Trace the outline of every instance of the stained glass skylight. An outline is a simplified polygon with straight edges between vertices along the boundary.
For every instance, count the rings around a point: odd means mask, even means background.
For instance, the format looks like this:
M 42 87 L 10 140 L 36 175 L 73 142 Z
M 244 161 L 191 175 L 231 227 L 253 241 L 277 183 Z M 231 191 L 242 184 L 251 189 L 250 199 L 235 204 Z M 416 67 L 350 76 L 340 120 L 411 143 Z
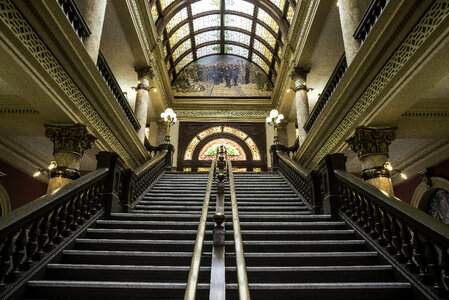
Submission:
M 220 10 L 221 6 L 221 1 L 219 0 L 202 0 L 191 4 L 192 11 L 192 15 L 194 16 L 200 13 L 206 12 L 209 11 Z
M 240 16 L 231 14 L 225 14 L 224 18 L 224 22 L 226 27 L 236 27 L 244 30 L 251 31 L 252 24 L 252 20 L 245 17 Z
M 208 42 L 215 41 L 219 41 L 220 39 L 220 31 L 218 30 L 213 30 L 211 31 L 207 31 L 203 33 L 195 35 L 195 41 L 196 45 L 199 45 Z
M 189 1 L 163 0 L 154 0 L 151 8 L 150 15 L 157 27 L 158 33 L 164 37 L 164 49 L 165 61 L 171 70 L 169 76 L 176 79 L 176 75 L 184 66 L 192 61 L 208 55 L 217 54 L 229 54 L 244 57 L 256 63 L 270 76 L 276 73 L 274 69 L 280 67 L 273 62 L 278 60 L 278 54 L 273 51 L 281 47 L 283 38 L 288 34 L 288 26 L 293 20 L 295 6 L 298 1 L 274 0 L 260 0 L 256 1 L 242 0 L 211 0 Z M 264 10 L 268 7 L 277 7 L 276 10 Z M 283 22 L 286 26 L 280 26 Z M 254 48 L 255 54 L 250 48 Z M 191 20 L 187 21 L 190 15 Z M 223 19 L 224 24 L 220 24 Z

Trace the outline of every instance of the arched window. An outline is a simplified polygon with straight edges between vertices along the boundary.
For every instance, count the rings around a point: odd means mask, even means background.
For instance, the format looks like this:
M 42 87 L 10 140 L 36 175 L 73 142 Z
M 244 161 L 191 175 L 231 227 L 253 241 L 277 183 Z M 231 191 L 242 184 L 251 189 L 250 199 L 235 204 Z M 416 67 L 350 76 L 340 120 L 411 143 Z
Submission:
M 226 148 L 228 157 L 230 160 L 241 161 L 246 161 L 246 155 L 242 147 L 237 143 L 231 140 L 223 138 L 219 138 L 211 141 L 204 146 L 201 150 L 199 155 L 198 160 L 212 160 L 216 157 L 219 145 L 223 145 Z

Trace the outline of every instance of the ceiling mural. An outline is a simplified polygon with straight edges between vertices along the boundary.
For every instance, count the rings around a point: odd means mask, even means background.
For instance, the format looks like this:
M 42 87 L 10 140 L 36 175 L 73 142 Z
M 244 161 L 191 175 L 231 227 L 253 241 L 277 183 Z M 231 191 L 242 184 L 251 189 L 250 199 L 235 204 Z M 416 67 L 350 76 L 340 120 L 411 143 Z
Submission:
M 242 58 L 231 55 L 212 55 L 200 59 L 187 65 L 176 77 L 172 85 L 174 96 L 182 96 L 195 97 L 199 96 L 214 97 L 270 97 L 273 89 L 272 84 L 267 75 L 267 73 L 254 63 Z M 238 48 L 233 50 L 234 46 L 229 46 L 228 52 L 237 52 Z M 200 47 L 199 51 L 203 50 Z

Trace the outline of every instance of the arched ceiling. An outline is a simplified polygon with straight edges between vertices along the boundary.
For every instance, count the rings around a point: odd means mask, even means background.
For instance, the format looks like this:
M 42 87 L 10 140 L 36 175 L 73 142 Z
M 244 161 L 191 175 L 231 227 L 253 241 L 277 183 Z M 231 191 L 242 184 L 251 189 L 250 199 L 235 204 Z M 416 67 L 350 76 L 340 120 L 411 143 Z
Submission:
M 242 57 L 255 63 L 265 71 L 273 83 L 280 64 L 282 47 L 288 32 L 289 26 L 292 21 L 297 0 L 151 0 L 151 13 L 159 34 L 163 39 L 163 46 L 166 66 L 169 71 L 169 76 L 173 80 L 180 71 L 188 64 L 200 58 L 210 55 L 228 54 Z

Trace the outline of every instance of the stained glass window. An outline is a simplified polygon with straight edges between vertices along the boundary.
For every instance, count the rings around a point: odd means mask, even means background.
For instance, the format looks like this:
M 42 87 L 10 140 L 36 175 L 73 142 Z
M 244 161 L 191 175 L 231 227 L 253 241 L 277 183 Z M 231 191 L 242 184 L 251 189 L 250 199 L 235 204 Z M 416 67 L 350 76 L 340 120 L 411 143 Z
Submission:
M 261 158 L 259 150 L 257 146 L 254 142 L 249 136 L 245 141 L 246 143 L 249 147 L 252 153 L 252 156 L 253 160 L 261 160 Z
M 222 2 L 219 0 L 204 0 L 196 2 L 192 4 L 191 3 L 192 15 L 196 15 L 203 12 L 216 10 L 220 10 L 221 6 L 220 3 Z
M 236 27 L 244 30 L 251 31 L 252 24 L 252 20 L 241 16 L 229 14 L 225 14 L 224 18 L 225 22 L 225 26 L 230 27 Z
M 169 69 L 170 71 L 171 66 L 170 61 L 169 59 L 166 63 L 167 72 Z
M 192 168 L 183 168 L 183 172 L 192 172 Z
M 187 19 L 188 15 L 187 14 L 187 8 L 184 8 L 175 15 L 173 17 L 168 23 L 166 27 L 167 32 L 169 32 L 177 25 L 183 21 Z
M 201 150 L 199 155 L 198 160 L 212 160 L 216 158 L 217 151 L 219 146 L 224 145 L 227 151 L 228 159 L 230 160 L 239 161 L 246 160 L 246 155 L 243 149 L 239 144 L 232 140 L 223 138 L 219 138 L 211 141 L 204 146 Z
M 206 28 L 210 27 L 221 26 L 221 18 L 219 14 L 213 14 L 215 15 L 210 15 L 194 19 L 193 21 L 194 31 L 197 31 Z
M 284 7 L 285 1 L 286 0 L 269 0 L 278 7 L 281 12 L 282 12 Z
M 258 51 L 264 56 L 269 60 L 267 61 L 271 61 L 273 55 L 272 53 L 266 46 L 256 39 L 254 41 L 253 47 Z
M 195 35 L 195 41 L 196 45 L 199 45 L 203 43 L 214 41 L 218 41 L 220 38 L 220 31 L 218 30 L 214 30 L 210 31 L 207 31 L 203 33 Z
M 186 152 L 185 150 L 184 160 L 192 160 L 193 152 L 200 141 L 201 140 L 196 137 L 194 137 L 190 142 L 188 146 L 187 147 Z
M 242 173 L 247 172 L 247 168 L 241 168 L 233 167 L 232 170 L 234 173 Z
M 269 67 L 263 59 L 255 53 L 253 53 L 252 56 L 252 61 L 258 65 L 268 74 L 269 70 Z
M 217 54 L 221 51 L 221 46 L 218 44 L 214 44 L 216 45 L 210 45 L 202 47 L 197 49 L 197 58 L 203 57 L 208 55 Z
M 189 24 L 187 23 L 180 28 L 170 37 L 169 42 L 171 47 L 173 48 L 173 46 L 177 43 L 183 38 L 189 35 L 190 33 Z
M 166 10 L 164 9 L 169 6 L 169 5 L 175 1 L 176 0 L 160 0 L 161 4 L 162 10 Z
M 191 41 L 192 40 L 188 39 L 176 48 L 176 49 L 173 53 L 173 59 L 175 60 L 188 50 L 191 49 Z
M 279 27 L 275 20 L 264 10 L 261 8 L 259 8 L 258 11 L 257 19 L 260 20 L 269 26 L 274 32 L 278 32 Z
M 247 14 L 252 16 L 254 11 L 254 6 L 253 4 L 246 1 L 236 0 L 225 0 L 225 8 L 226 10 L 235 11 Z
M 188 64 L 193 61 L 193 55 L 194 54 L 190 53 L 184 57 L 176 66 L 175 69 L 178 74 L 180 70 Z
M 262 172 L 262 169 L 260 168 L 253 168 L 253 172 Z
M 223 126 L 223 132 L 232 134 L 238 137 L 243 140 L 248 136 L 245 132 L 242 131 L 232 127 L 225 126 L 224 128 Z
M 156 3 L 154 3 L 151 10 L 151 11 L 152 18 L 154 22 L 155 24 L 158 18 L 159 18 L 159 14 L 157 8 Z
M 291 5 L 290 4 L 288 9 L 286 18 L 289 23 L 290 25 L 292 21 L 294 16 L 294 11 Z
M 244 57 L 244 58 L 248 58 L 249 52 L 249 50 L 245 48 L 239 46 L 233 45 L 226 45 L 225 49 L 225 53 L 228 54 L 232 54 Z
M 203 139 L 208 136 L 215 133 L 219 133 L 222 132 L 222 127 L 220 126 L 215 126 L 217 127 L 212 127 L 205 130 L 199 133 L 198 136 L 201 139 Z
M 256 35 L 260 37 L 263 41 L 264 40 L 274 49 L 276 43 L 276 39 L 275 38 L 266 28 L 259 24 L 257 24 L 256 27 Z
M 167 47 L 165 46 L 163 46 L 164 56 L 164 58 L 166 58 L 168 53 L 167 51 Z
M 236 31 L 225 30 L 224 34 L 226 35 L 224 37 L 226 41 L 232 41 L 241 43 L 245 45 L 249 45 L 250 43 L 250 35 L 246 34 Z
M 210 167 L 198 167 L 198 172 L 210 172 Z
M 279 70 L 279 64 L 276 60 L 275 63 L 274 67 L 277 73 Z

